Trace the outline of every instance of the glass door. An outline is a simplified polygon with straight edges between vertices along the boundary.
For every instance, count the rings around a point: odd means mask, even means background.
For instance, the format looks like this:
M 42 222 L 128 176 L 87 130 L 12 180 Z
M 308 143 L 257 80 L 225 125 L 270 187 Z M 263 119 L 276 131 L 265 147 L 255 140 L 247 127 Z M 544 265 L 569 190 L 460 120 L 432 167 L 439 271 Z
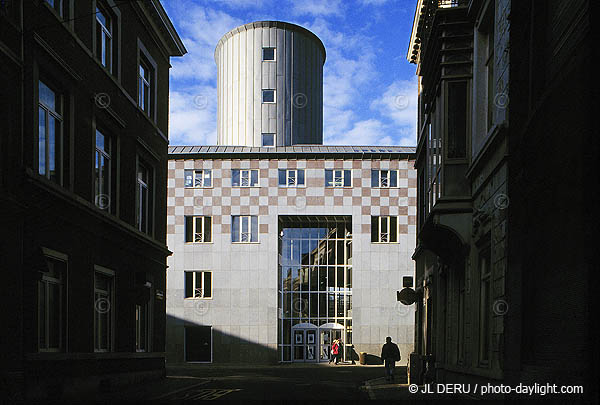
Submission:
M 320 330 L 320 361 L 329 361 L 331 354 L 331 330 Z
M 306 354 L 305 361 L 309 362 L 313 362 L 317 360 L 317 347 L 316 330 L 305 330 L 306 346 Z
M 305 338 L 304 340 L 305 331 L 301 329 L 297 329 L 299 330 L 294 330 L 293 342 L 294 346 L 293 352 L 294 354 L 293 361 L 298 362 L 303 362 L 305 357 Z

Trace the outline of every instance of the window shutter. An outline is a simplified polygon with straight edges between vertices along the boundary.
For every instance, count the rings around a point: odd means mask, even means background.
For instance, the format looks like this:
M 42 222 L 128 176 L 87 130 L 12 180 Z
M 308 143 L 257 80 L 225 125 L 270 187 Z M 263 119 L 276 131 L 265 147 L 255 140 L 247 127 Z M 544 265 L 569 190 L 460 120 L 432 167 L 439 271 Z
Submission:
M 344 170 L 344 187 L 350 187 L 351 185 L 351 170 Z
M 285 186 L 286 184 L 286 170 L 284 169 L 279 169 L 278 173 L 279 181 L 279 186 Z
M 233 216 L 232 219 L 232 233 L 231 231 L 232 242 L 239 242 L 240 230 L 240 217 L 238 216 Z
M 389 242 L 397 242 L 398 240 L 397 229 L 398 231 L 397 221 L 398 223 L 397 217 L 393 216 L 395 217 L 390 217 L 390 228 L 389 232 L 390 236 Z
M 325 172 L 325 187 L 330 187 L 332 186 L 333 176 L 333 171 L 331 170 L 326 169 Z
M 395 170 L 390 170 L 390 187 L 397 187 L 398 183 L 397 180 L 397 176 L 398 172 Z
M 240 170 L 235 169 L 233 170 L 232 171 L 232 186 L 240 186 Z
M 208 216 L 204 217 L 204 242 L 211 242 L 212 240 L 212 230 L 211 226 L 212 222 L 212 218 Z
M 379 171 L 377 170 L 372 170 L 371 173 L 371 187 L 379 187 Z
M 211 272 L 203 272 L 204 279 L 203 288 L 203 294 L 204 298 L 209 298 L 212 296 L 211 291 L 212 287 L 211 285 L 212 279 L 211 281 L 212 276 Z
M 256 216 L 252 216 L 251 219 L 251 242 L 257 242 L 258 240 L 258 217 Z
M 371 242 L 379 242 L 379 217 L 375 216 L 371 216 Z
M 300 185 L 304 185 L 305 181 L 304 178 L 304 174 L 305 174 L 303 169 L 301 169 L 297 171 L 297 184 Z
M 193 297 L 193 288 L 194 290 L 193 281 L 193 272 L 185 272 L 185 298 L 189 298 Z
M 188 242 L 193 242 L 194 238 L 193 237 L 193 222 L 194 218 L 190 216 L 186 216 L 185 219 L 185 241 Z
M 251 181 L 250 185 L 253 186 L 257 185 L 258 183 L 258 170 L 251 170 Z

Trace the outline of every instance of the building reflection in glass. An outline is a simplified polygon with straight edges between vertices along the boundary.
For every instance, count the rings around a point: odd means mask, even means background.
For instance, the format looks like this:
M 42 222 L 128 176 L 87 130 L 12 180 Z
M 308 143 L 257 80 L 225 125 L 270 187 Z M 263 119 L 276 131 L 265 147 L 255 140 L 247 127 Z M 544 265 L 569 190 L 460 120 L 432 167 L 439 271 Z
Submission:
M 280 218 L 279 235 L 279 348 L 282 361 L 292 361 L 292 329 L 294 325 L 308 323 L 317 326 L 334 323 L 343 326 L 341 337 L 346 346 L 352 344 L 352 224 L 350 216 L 323 217 L 290 217 Z

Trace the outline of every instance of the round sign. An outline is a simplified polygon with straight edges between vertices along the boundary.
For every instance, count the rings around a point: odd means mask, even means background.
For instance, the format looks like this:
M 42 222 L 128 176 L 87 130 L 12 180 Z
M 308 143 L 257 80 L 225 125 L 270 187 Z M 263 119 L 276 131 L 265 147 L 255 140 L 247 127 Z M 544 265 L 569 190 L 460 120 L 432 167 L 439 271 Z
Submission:
M 401 303 L 405 305 L 409 305 L 414 304 L 417 298 L 416 292 L 411 288 L 403 288 L 402 290 L 397 293 L 397 300 L 401 302 Z

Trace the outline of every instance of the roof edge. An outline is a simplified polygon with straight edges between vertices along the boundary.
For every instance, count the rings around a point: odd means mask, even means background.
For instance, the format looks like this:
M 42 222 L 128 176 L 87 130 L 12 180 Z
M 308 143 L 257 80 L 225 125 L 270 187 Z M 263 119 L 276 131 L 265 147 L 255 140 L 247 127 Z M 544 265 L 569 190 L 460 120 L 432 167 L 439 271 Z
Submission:
M 215 48 L 214 57 L 216 62 L 216 55 L 217 51 L 227 39 L 240 32 L 250 29 L 266 27 L 271 27 L 284 29 L 299 32 L 305 34 L 317 42 L 323 54 L 323 65 L 326 60 L 326 51 L 323 43 L 319 37 L 311 31 L 299 25 L 283 21 L 267 20 L 263 21 L 257 21 L 245 24 L 232 29 L 223 35 L 219 40 Z

